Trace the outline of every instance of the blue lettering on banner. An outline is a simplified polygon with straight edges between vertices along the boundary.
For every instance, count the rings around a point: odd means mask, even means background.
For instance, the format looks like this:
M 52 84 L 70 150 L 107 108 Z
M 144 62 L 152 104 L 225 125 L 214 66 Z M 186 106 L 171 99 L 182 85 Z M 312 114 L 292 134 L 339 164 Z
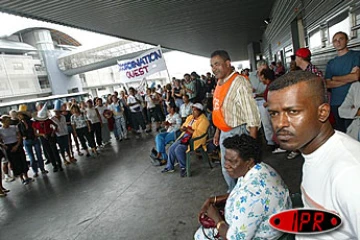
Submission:
M 135 68 L 141 68 L 145 66 L 143 65 L 147 65 L 146 67 L 147 69 L 148 64 L 162 58 L 161 50 L 157 50 L 157 51 L 152 52 L 149 54 L 135 60 L 119 64 L 118 65 L 121 71 L 131 70 Z

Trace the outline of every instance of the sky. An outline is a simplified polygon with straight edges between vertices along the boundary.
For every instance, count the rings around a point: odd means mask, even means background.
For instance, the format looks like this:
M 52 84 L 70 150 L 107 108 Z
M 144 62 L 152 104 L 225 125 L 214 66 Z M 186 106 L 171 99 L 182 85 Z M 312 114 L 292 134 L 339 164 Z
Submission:
M 0 24 L 0 38 L 8 36 L 22 29 L 32 27 L 41 27 L 52 28 L 63 32 L 69 35 L 81 43 L 82 47 L 87 49 L 115 42 L 121 39 L 118 38 L 96 33 L 60 25 L 31 19 L 0 12 L 0 22 L 5 24 Z M 172 77 L 182 78 L 185 73 L 190 73 L 195 70 L 199 75 L 211 72 L 210 63 L 210 59 L 205 57 L 195 55 L 177 51 L 172 51 L 163 54 L 166 62 L 169 74 Z M 233 66 L 237 68 L 241 63 L 243 68 L 249 67 L 249 61 L 243 61 L 241 62 L 233 62 Z

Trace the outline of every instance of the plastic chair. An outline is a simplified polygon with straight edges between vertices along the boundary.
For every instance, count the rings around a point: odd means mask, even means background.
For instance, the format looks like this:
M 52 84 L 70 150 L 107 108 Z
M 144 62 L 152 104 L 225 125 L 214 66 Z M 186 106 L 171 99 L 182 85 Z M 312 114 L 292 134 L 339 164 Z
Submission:
M 199 148 L 195 149 L 194 148 L 194 142 L 201 139 L 209 137 L 208 136 L 208 132 L 206 132 L 206 133 L 198 137 L 190 139 L 189 143 L 190 151 L 186 153 L 186 167 L 187 177 L 190 177 L 191 175 L 191 170 L 190 172 L 191 164 L 191 154 L 194 153 L 200 153 L 202 157 L 203 160 L 208 162 L 211 169 L 213 167 L 207 153 L 204 148 L 206 144 L 205 142 L 205 145 L 201 145 Z

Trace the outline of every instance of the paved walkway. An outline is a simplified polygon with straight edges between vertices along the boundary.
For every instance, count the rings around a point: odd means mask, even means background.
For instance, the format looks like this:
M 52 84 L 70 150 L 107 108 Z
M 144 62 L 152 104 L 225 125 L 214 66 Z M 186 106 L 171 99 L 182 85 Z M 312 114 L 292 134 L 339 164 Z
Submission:
M 150 164 L 148 154 L 154 143 L 152 134 L 139 139 L 133 138 L 129 141 L 115 142 L 101 152 L 101 156 L 97 158 L 78 157 L 78 163 L 67 166 L 64 172 L 50 173 L 46 176 L 41 175 L 32 183 L 26 186 L 21 185 L 20 180 L 10 183 L 4 183 L 5 187 L 11 190 L 6 198 L 0 198 L 0 239 L 27 239 L 62 240 L 69 239 L 73 240 L 92 239 L 192 239 L 194 232 L 198 229 L 197 214 L 201 206 L 207 197 L 216 194 L 222 194 L 226 192 L 226 185 L 222 177 L 220 165 L 211 170 L 203 161 L 193 159 L 191 178 L 180 178 L 179 172 L 161 174 L 161 167 L 155 167 Z M 274 167 L 283 177 L 292 192 L 298 192 L 301 174 L 302 157 L 286 161 L 285 154 L 273 155 L 269 153 L 264 153 L 265 161 Z

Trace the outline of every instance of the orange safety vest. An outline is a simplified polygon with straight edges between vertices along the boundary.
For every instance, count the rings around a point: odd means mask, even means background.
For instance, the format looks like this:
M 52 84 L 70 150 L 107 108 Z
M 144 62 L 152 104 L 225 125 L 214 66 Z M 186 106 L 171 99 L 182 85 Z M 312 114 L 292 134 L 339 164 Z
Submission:
M 239 74 L 235 72 L 230 78 L 230 79 L 226 81 L 223 85 L 217 85 L 213 96 L 213 107 L 212 118 L 214 125 L 222 131 L 226 132 L 231 130 L 233 128 L 229 126 L 228 126 L 221 111 L 222 106 L 225 98 L 229 89 L 230 88 L 233 81 Z

